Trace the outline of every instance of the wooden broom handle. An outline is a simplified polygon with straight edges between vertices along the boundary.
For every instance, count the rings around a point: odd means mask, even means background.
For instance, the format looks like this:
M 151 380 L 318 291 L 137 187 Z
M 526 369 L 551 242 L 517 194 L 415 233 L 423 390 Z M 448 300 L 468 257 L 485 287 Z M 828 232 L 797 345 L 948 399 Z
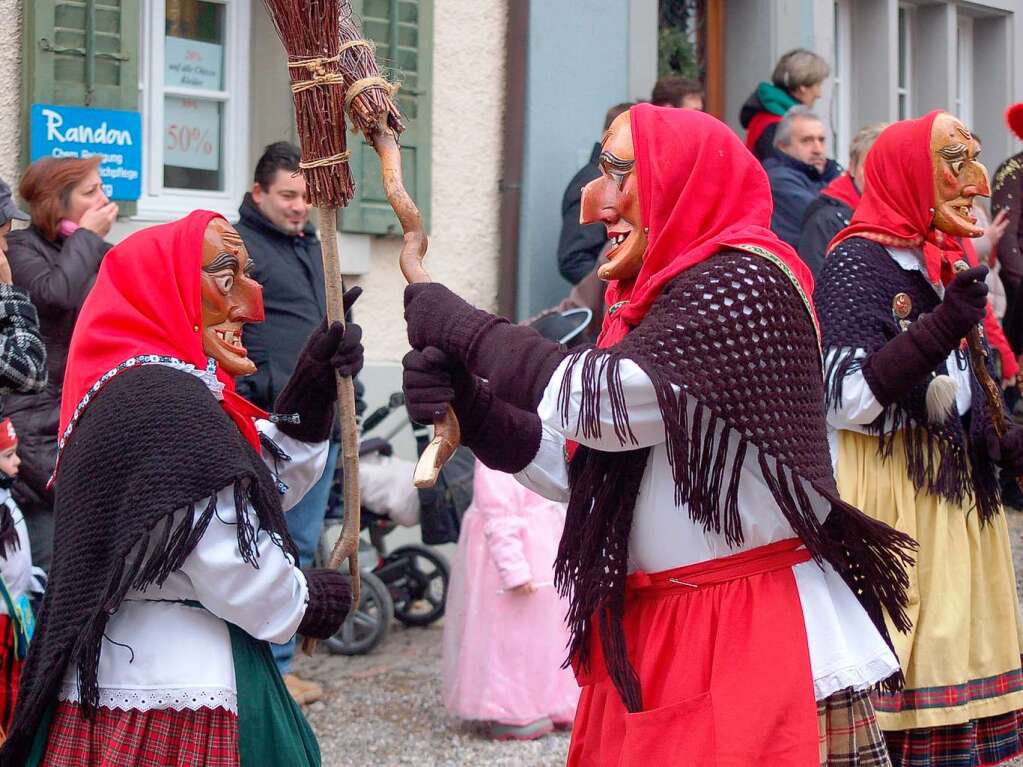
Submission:
M 422 265 L 428 244 L 420 212 L 403 184 L 400 149 L 393 133 L 382 123 L 368 136 L 380 159 L 385 194 L 402 227 L 404 240 L 399 257 L 399 266 L 409 285 L 433 281 Z M 414 483 L 417 488 L 430 488 L 436 484 L 440 471 L 460 445 L 460 426 L 452 407 L 448 405 L 443 416 L 434 423 L 434 437 L 418 460 L 414 475 Z
M 999 439 L 1005 435 L 1007 428 L 1007 415 L 1005 411 L 1003 396 L 1000 389 L 989 373 L 987 366 L 987 354 L 981 339 L 981 325 L 977 324 L 971 329 L 966 338 L 969 350 L 973 371 L 984 391 L 993 427 Z M 954 269 L 957 273 L 968 270 L 970 266 L 966 261 L 962 260 L 955 263 Z M 1016 482 L 1023 492 L 1023 476 L 1016 476 Z
M 332 551 L 327 567 L 336 571 L 347 558 L 352 590 L 352 611 L 358 607 L 361 589 L 358 554 L 361 520 L 361 496 L 359 482 L 359 436 L 356 417 L 354 382 L 352 378 L 335 372 L 342 439 L 341 444 L 344 499 L 344 517 L 341 534 Z M 331 207 L 319 207 L 319 212 L 328 324 L 345 323 L 341 263 L 337 244 L 336 209 Z M 311 655 L 316 645 L 316 639 L 305 637 L 301 649 Z

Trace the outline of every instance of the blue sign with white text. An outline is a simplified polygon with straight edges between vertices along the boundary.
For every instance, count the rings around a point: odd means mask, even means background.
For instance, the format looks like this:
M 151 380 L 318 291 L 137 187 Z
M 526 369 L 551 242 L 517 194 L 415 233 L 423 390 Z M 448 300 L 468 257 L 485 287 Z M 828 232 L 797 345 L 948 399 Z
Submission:
M 33 104 L 31 111 L 31 161 L 45 157 L 74 157 L 83 159 L 98 156 L 103 156 L 99 171 L 105 194 L 111 199 L 123 201 L 136 200 L 141 196 L 142 156 L 141 116 L 138 112 L 40 104 Z

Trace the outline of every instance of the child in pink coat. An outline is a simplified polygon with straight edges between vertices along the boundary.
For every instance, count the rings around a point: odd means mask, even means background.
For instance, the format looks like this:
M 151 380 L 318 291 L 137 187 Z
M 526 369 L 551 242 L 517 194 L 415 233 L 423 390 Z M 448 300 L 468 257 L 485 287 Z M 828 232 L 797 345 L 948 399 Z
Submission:
M 553 566 L 565 519 L 564 505 L 546 500 L 520 485 L 513 476 L 495 471 L 476 462 L 473 503 L 465 514 L 449 589 L 444 630 L 443 701 L 450 712 L 461 719 L 487 722 L 491 736 L 500 739 L 533 739 L 549 733 L 555 727 L 570 728 L 580 691 L 571 671 L 562 668 L 569 636 L 563 620 L 568 606 L 553 587 Z

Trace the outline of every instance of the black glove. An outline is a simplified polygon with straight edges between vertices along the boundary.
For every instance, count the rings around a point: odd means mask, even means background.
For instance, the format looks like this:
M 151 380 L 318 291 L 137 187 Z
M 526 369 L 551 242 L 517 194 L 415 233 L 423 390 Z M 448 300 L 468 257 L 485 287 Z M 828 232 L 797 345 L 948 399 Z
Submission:
M 986 313 L 988 288 L 984 280 L 988 270 L 986 266 L 978 266 L 957 274 L 946 290 L 941 304 L 930 314 L 922 315 L 904 331 L 866 358 L 862 367 L 865 380 L 882 406 L 887 406 L 901 399 L 922 382 L 955 350 L 973 327 L 982 322 Z
M 999 439 L 993 427 L 990 423 L 986 425 L 985 434 L 987 445 L 987 451 L 992 460 L 1003 470 L 1003 476 L 1014 477 L 1023 474 L 1023 427 L 1014 424 L 1010 424 L 1004 436 Z
M 311 335 L 299 356 L 295 369 L 287 384 L 278 396 L 274 407 L 275 413 L 281 416 L 298 414 L 300 423 L 288 423 L 286 417 L 278 421 L 278 428 L 290 437 L 308 442 L 319 442 L 329 438 L 333 421 L 337 396 L 335 370 L 343 376 L 354 376 L 361 371 L 363 364 L 362 330 L 357 324 L 349 323 L 346 327 L 337 322 L 328 327 L 326 318 Z M 346 314 L 362 292 L 359 286 L 344 293 L 344 309 Z
M 303 569 L 308 587 L 308 599 L 305 613 L 296 632 L 304 636 L 322 640 L 329 638 L 339 631 L 352 605 L 352 593 L 350 584 L 346 576 L 337 571 L 326 569 Z
M 452 406 L 459 421 L 463 445 L 471 449 L 482 462 L 491 468 L 508 473 L 520 472 L 533 460 L 539 449 L 541 430 L 539 417 L 534 413 L 516 408 L 493 395 L 488 385 L 459 366 L 439 349 L 429 346 L 422 351 L 412 350 L 403 359 L 403 385 L 407 410 L 411 418 L 418 423 L 431 423 L 444 414 L 447 404 Z
M 408 286 L 405 292 L 405 312 L 410 343 L 415 350 L 434 346 L 463 365 L 470 372 L 486 380 L 494 396 L 516 407 L 531 411 L 535 410 L 552 375 L 567 353 L 561 346 L 544 338 L 532 328 L 512 324 L 507 320 L 473 307 L 439 283 L 421 283 Z

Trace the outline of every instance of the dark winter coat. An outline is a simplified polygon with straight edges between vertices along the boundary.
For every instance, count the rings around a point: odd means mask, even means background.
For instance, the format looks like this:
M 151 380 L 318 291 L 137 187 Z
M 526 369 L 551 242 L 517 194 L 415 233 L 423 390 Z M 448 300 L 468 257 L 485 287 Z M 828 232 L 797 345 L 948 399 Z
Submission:
M 236 227 L 253 262 L 252 276 L 262 285 L 265 310 L 265 322 L 246 324 L 243 331 L 243 343 L 257 368 L 256 374 L 238 379 L 238 392 L 261 408 L 272 411 L 274 401 L 292 374 L 299 354 L 310 334 L 321 322 L 326 313 L 326 305 L 321 247 L 312 224 L 307 224 L 301 236 L 286 233 L 270 222 L 257 207 L 250 194 L 246 195 L 239 210 L 240 219 Z
M 797 249 L 800 257 L 811 270 L 816 280 L 823 265 L 829 243 L 842 229 L 848 226 L 854 211 L 846 203 L 826 195 L 822 194 L 812 201 L 805 214 Z
M 63 380 L 72 333 L 81 307 L 93 285 L 102 259 L 112 246 L 90 230 L 80 228 L 68 237 L 49 242 L 35 226 L 9 234 L 9 260 L 15 285 L 27 291 L 38 312 L 40 329 L 46 350 L 48 381 L 43 391 L 37 394 L 11 394 L 6 401 L 6 414 L 11 418 L 18 433 L 21 464 L 18 481 L 13 488 L 15 499 L 28 518 L 37 510 L 51 510 L 52 494 L 45 488 L 55 463 Z M 33 540 L 33 558 L 44 562 L 48 560 L 49 548 Z
M 828 160 L 823 172 L 779 150 L 763 164 L 770 182 L 774 206 L 770 228 L 780 237 L 794 247 L 798 247 L 803 221 L 809 207 L 824 187 L 840 174 L 841 169 L 834 160 Z
M 565 190 L 561 206 L 562 224 L 557 253 L 558 265 L 560 274 L 573 285 L 579 284 L 593 269 L 601 251 L 607 242 L 606 228 L 600 224 L 580 224 L 581 188 L 601 175 L 597 163 L 600 153 L 600 143 L 593 148 L 590 160 L 570 181 Z
M 779 122 L 787 110 L 798 103 L 796 99 L 784 89 L 767 82 L 761 82 L 741 107 L 739 116 L 742 127 L 747 131 L 746 144 L 755 157 L 763 163 L 775 153 L 774 139 Z M 757 135 L 750 135 L 751 124 L 759 114 L 768 119 L 768 124 L 755 126 L 761 132 Z

